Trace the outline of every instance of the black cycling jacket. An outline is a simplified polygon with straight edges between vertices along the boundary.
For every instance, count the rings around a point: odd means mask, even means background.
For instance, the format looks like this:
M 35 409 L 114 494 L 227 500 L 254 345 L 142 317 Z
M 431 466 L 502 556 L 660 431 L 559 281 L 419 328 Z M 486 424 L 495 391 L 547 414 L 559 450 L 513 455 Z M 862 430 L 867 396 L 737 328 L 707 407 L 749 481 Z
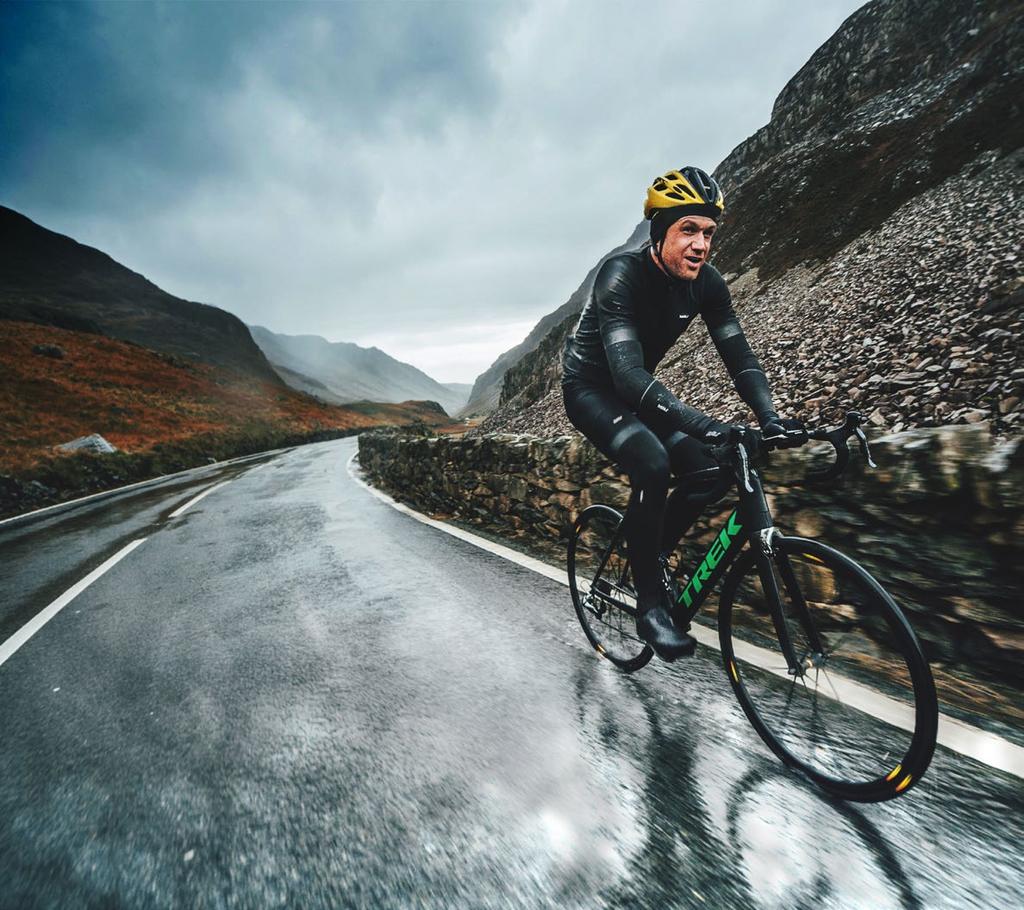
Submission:
M 574 331 L 566 341 L 563 353 L 563 381 L 611 388 L 638 417 L 660 434 L 680 431 L 701 439 L 722 431 L 724 424 L 683 403 L 653 376 L 654 369 L 698 314 L 704 322 L 741 398 L 751 407 L 761 425 L 779 415 L 774 411 L 769 384 L 737 321 L 726 282 L 711 264 L 703 265 L 694 281 L 672 280 L 657 267 L 646 244 L 642 249 L 610 257 L 600 268 L 592 292 Z

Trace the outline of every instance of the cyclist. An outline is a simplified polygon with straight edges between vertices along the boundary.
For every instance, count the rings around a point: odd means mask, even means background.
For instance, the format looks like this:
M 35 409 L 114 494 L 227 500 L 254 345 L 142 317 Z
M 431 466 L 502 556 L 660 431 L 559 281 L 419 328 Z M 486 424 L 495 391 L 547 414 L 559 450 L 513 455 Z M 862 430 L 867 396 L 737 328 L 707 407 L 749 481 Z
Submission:
M 670 473 L 680 475 L 715 465 L 706 445 L 722 440 L 731 427 L 683 403 L 652 375 L 659 361 L 698 315 L 702 318 L 741 398 L 751 407 L 765 437 L 777 437 L 782 444 L 798 445 L 807 439 L 800 421 L 781 419 L 773 406 L 769 384 L 739 325 L 724 278 L 707 260 L 712 239 L 725 207 L 718 182 L 697 167 L 685 167 L 657 178 L 648 189 L 643 215 L 650 220 L 650 241 L 639 250 L 612 256 L 600 267 L 589 299 L 564 347 L 562 389 L 567 416 L 573 425 L 630 478 L 631 494 L 623 525 L 637 592 L 637 633 L 665 661 L 694 653 L 695 639 L 673 625 L 670 614 L 671 597 L 662 563 L 696 516 L 685 508 L 684 497 L 693 490 L 679 488 L 666 503 Z

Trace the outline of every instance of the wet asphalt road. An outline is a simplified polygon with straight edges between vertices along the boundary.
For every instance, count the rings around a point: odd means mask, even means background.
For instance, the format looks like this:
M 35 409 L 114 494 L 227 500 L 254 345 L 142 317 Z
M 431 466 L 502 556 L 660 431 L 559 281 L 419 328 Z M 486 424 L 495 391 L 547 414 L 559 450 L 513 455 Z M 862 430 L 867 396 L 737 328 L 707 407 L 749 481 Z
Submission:
M 1020 906 L 1023 893 L 1024 782 L 940 748 L 923 785 L 892 803 L 854 808 L 830 802 L 779 766 L 744 720 L 713 651 L 671 668 L 653 665 L 628 678 L 594 656 L 576 623 L 565 587 L 415 521 L 371 497 L 345 470 L 354 439 L 309 446 L 149 489 L 0 531 L 0 638 L 5 638 L 66 588 L 132 539 L 148 539 L 65 608 L 0 668 L 0 907 L 392 907 L 999 908 Z M 166 516 L 202 489 L 231 480 L 175 520 Z

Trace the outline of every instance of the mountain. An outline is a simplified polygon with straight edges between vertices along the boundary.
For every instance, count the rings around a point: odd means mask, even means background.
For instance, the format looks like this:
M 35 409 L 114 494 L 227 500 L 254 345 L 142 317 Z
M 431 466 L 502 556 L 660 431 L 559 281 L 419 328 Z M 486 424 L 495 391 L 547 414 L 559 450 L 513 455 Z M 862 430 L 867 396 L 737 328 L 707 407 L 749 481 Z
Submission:
M 804 261 L 828 259 L 865 231 L 877 228 L 903 204 L 959 173 L 986 151 L 1009 152 L 1024 145 L 1024 120 L 1021 116 L 1024 4 L 997 0 L 875 0 L 854 13 L 825 45 L 819 48 L 784 88 L 775 102 L 770 122 L 733 151 L 716 170 L 728 194 L 730 213 L 717 251 L 721 268 L 738 274 L 756 266 L 762 279 L 771 278 Z M 785 218 L 793 228 L 783 245 L 774 241 L 764 225 Z
M 472 383 L 449 382 L 440 384 L 451 393 L 460 402 L 455 408 L 454 412 L 464 407 L 467 403 L 473 387 Z
M 252 339 L 243 321 L 219 308 L 174 297 L 104 253 L 42 227 L 12 209 L 0 207 L 0 318 L 100 334 L 174 356 L 227 368 L 278 385 L 283 384 Z
M 534 351 L 551 330 L 564 322 L 569 316 L 578 314 L 590 293 L 596 274 L 605 260 L 618 253 L 639 248 L 649 235 L 645 224 L 640 224 L 633 232 L 626 242 L 603 256 L 587 275 L 577 290 L 556 310 L 541 319 L 523 342 L 500 355 L 492 365 L 475 380 L 468 400 L 461 413 L 465 416 L 477 416 L 494 410 L 499 405 L 502 394 L 502 384 L 508 370 L 525 356 Z
M 365 348 L 349 342 L 330 342 L 320 336 L 279 334 L 260 326 L 250 326 L 251 335 L 288 385 L 335 403 L 344 403 L 362 400 L 392 403 L 410 400 L 437 401 L 450 415 L 462 407 L 466 399 L 460 385 L 447 386 L 437 382 L 417 368 L 397 360 L 376 348 Z
M 304 377 L 315 397 L 286 386 L 241 321 L 223 310 L 173 297 L 102 252 L 45 229 L 12 210 L 0 207 L 0 428 L 0 518 L 108 488 L 226 458 L 346 435 L 374 426 L 411 424 L 456 429 L 437 403 L 429 402 L 330 404 L 330 392 L 313 378 Z M 97 433 L 117 449 L 108 455 L 66 454 L 58 448 L 64 443 Z
M 853 403 L 867 411 L 878 429 L 987 421 L 999 432 L 1024 431 L 1024 345 L 1024 279 L 1020 201 L 1024 189 L 1024 6 L 985 0 L 875 0 L 854 13 L 781 90 L 769 123 L 737 147 L 716 169 L 728 206 L 711 258 L 727 279 L 746 334 L 769 376 L 781 411 L 813 421 L 830 420 Z M 557 385 L 561 344 L 573 326 L 572 313 L 562 308 L 545 319 L 554 327 L 506 373 L 499 405 L 477 432 L 529 432 L 546 435 L 570 432 Z M 679 340 L 658 371 L 663 382 L 685 394 L 688 403 L 725 419 L 748 419 L 706 335 L 698 325 Z
M 281 384 L 280 379 L 264 380 L 233 370 L 169 355 L 99 334 L 13 320 L 0 320 L 0 426 L 4 429 L 0 455 L 0 518 L 123 484 L 232 457 L 351 434 L 379 425 L 414 424 L 444 428 L 452 422 L 435 402 L 331 406 Z M 117 450 L 111 454 L 63 453 L 60 445 L 98 433 Z

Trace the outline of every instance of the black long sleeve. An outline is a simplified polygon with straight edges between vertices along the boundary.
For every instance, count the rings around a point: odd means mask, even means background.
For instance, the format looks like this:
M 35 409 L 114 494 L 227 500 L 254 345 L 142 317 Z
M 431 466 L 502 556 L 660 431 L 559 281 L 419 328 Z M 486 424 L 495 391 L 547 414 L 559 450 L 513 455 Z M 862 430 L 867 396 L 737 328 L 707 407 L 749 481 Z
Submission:
M 563 358 L 563 381 L 613 388 L 624 404 L 660 435 L 677 431 L 702 439 L 711 430 L 721 431 L 725 425 L 682 401 L 653 376 L 656 366 L 698 314 L 702 317 L 739 395 L 762 423 L 775 416 L 769 384 L 737 321 L 726 282 L 714 267 L 707 263 L 693 282 L 671 281 L 660 269 L 646 248 L 609 257 L 597 272 L 591 296 L 565 346 Z
M 741 398 L 752 409 L 760 425 L 779 416 L 774 409 L 770 387 L 766 376 L 746 339 L 734 310 L 728 288 L 723 279 L 719 277 L 707 302 L 702 308 L 702 315 L 716 348 L 726 367 Z

